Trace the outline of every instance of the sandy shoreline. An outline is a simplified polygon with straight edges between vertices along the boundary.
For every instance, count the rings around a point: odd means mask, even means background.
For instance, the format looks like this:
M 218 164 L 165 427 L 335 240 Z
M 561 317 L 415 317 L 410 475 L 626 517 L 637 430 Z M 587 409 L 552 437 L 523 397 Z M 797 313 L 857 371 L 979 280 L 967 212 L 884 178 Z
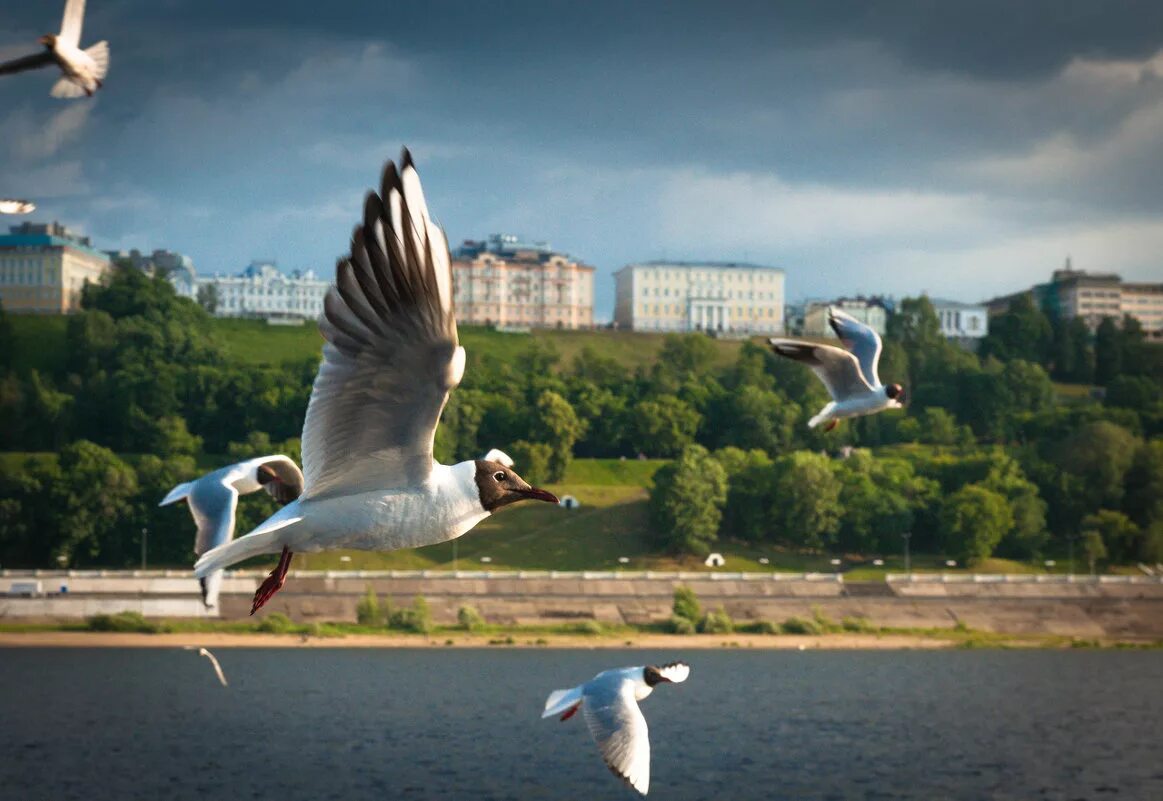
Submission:
M 596 649 L 608 648 L 705 649 L 731 647 L 786 650 L 828 649 L 845 650 L 939 649 L 955 646 L 955 641 L 915 635 L 832 634 L 815 636 L 734 634 L 728 635 L 691 635 L 645 634 L 622 637 L 528 634 L 476 635 L 464 633 L 452 633 L 429 637 L 414 635 L 376 635 L 356 634 L 338 637 L 245 633 L 168 633 L 156 634 L 101 632 L 41 631 L 37 632 L 0 632 L 0 647 L 67 647 L 172 648 L 177 647 L 362 648 L 438 648 L 451 647 L 500 648 L 563 648 Z

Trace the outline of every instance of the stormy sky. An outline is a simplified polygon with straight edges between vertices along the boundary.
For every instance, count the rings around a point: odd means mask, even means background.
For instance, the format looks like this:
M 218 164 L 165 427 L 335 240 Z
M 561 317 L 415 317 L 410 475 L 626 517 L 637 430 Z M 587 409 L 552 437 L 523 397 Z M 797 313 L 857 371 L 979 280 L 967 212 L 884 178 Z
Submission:
M 383 162 L 407 143 L 417 159 L 431 207 L 453 242 L 503 231 L 543 240 L 597 267 L 597 317 L 612 314 L 612 272 L 627 263 L 656 258 L 746 260 L 785 268 L 788 300 L 862 293 L 918 294 L 976 300 L 1042 280 L 1069 255 L 1078 269 L 1119 271 L 1127 278 L 1163 279 L 1163 3 L 1155 2 L 608 2 L 276 2 L 208 0 L 90 0 L 82 44 L 108 39 L 112 54 L 108 84 L 93 100 L 61 101 L 48 97 L 54 77 L 48 70 L 0 77 L 0 194 L 36 200 L 36 220 L 58 219 L 89 234 L 101 248 L 171 248 L 192 256 L 200 272 L 236 271 L 254 258 L 275 258 L 283 269 L 313 268 L 329 276 Z M 38 35 L 57 31 L 63 1 L 0 0 L 0 60 L 34 51 Z

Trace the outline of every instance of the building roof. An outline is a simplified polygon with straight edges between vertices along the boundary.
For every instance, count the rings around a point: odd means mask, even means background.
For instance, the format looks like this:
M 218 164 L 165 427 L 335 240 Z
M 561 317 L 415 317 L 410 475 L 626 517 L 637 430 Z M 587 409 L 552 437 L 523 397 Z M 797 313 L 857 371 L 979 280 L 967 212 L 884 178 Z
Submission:
M 65 247 L 73 249 L 107 262 L 111 261 L 108 255 L 79 240 L 52 235 L 42 234 L 11 233 L 7 235 L 0 235 L 0 248 L 26 248 Z
M 938 298 L 928 298 L 934 307 L 938 307 L 958 309 L 979 309 L 984 310 L 986 307 L 986 303 L 968 303 L 954 300 Z
M 654 260 L 629 264 L 617 271 L 615 275 L 629 269 L 644 267 L 670 267 L 680 269 L 738 269 L 779 272 L 784 273 L 782 268 L 745 262 L 719 261 Z

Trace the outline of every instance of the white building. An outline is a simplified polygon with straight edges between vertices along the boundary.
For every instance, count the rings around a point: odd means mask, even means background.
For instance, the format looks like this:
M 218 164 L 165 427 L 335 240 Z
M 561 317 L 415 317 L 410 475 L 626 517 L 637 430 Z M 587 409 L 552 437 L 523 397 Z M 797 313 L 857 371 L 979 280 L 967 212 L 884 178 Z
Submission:
M 329 281 L 320 279 L 310 270 L 285 274 L 279 271 L 273 262 L 255 261 L 240 273 L 234 276 L 219 275 L 199 276 L 191 269 L 174 269 L 168 276 L 179 294 L 204 302 L 213 294 L 213 314 L 219 317 L 251 317 L 271 319 L 293 318 L 316 319 L 322 313 L 324 297 L 330 285 Z
M 940 326 L 941 334 L 948 339 L 958 340 L 965 344 L 972 344 L 988 335 L 988 307 L 984 304 L 971 304 L 935 298 L 930 299 L 936 313 Z
M 553 327 L 573 329 L 591 327 L 593 323 L 593 292 L 594 268 L 555 251 L 545 242 L 522 242 L 518 237 L 507 234 L 493 234 L 485 241 L 466 241 L 456 251 L 452 264 L 455 312 L 459 323 L 515 328 Z
M 615 323 L 618 327 L 638 331 L 711 331 L 729 333 L 782 333 L 784 329 L 784 271 L 778 268 L 747 264 L 702 262 L 651 262 L 626 266 L 615 273 L 616 287 Z
M 10 228 L 10 234 L 0 236 L 0 301 L 7 312 L 18 314 L 64 314 L 79 310 L 82 292 L 86 283 L 98 283 L 111 267 L 108 256 L 92 247 L 90 239 L 76 234 L 57 222 L 42 224 L 26 222 Z

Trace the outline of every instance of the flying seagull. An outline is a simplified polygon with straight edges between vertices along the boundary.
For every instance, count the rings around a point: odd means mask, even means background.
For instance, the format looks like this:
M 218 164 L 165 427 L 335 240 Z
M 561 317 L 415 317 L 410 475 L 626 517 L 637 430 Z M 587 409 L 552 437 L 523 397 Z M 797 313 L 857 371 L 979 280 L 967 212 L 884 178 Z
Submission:
M 265 489 L 275 500 L 284 505 L 294 500 L 303 490 L 304 476 L 292 459 L 282 455 L 271 455 L 252 459 L 222 468 L 193 481 L 180 484 L 168 493 L 159 505 L 164 506 L 185 498 L 197 527 L 194 551 L 199 556 L 232 540 L 234 533 L 236 508 L 239 495 Z M 208 609 L 217 606 L 223 571 L 217 570 L 201 578 L 203 602 Z
M 685 681 L 690 672 L 689 666 L 681 661 L 660 666 L 633 667 L 604 671 L 582 685 L 566 690 L 554 690 L 547 699 L 542 719 L 560 714 L 560 721 L 568 720 L 581 708 L 590 731 L 609 770 L 643 795 L 648 793 L 650 773 L 650 748 L 647 724 L 638 706 L 638 702 L 650 695 L 656 685 L 663 683 L 679 683 Z
M 73 98 L 93 95 L 96 90 L 102 86 L 109 67 L 109 49 L 107 41 L 101 41 L 83 50 L 79 47 L 86 0 L 67 0 L 60 32 L 56 34 L 46 34 L 37 41 L 45 47 L 43 52 L 23 57 L 0 64 L 0 75 L 25 71 L 55 64 L 60 68 L 62 76 L 51 89 L 51 96 L 59 98 Z
M 223 671 L 216 657 L 206 648 L 202 647 L 198 648 L 199 655 L 207 657 L 211 664 L 222 686 L 227 687 L 228 683 Z M 194 646 L 185 646 L 183 650 L 193 650 Z
M 362 224 L 354 229 L 350 255 L 337 263 L 336 282 L 326 294 L 320 326 L 325 342 L 302 433 L 304 493 L 247 535 L 207 552 L 194 566 L 198 577 L 256 555 L 281 552 L 279 564 L 255 594 L 254 611 L 283 586 L 293 552 L 348 549 L 389 551 L 443 542 L 461 536 L 498 509 L 526 499 L 557 503 L 555 495 L 530 485 L 500 461 L 481 459 L 445 466 L 433 460 L 433 437 L 449 392 L 458 385 L 464 372 L 465 350 L 459 346 L 452 297 L 451 259 L 444 233 L 429 217 L 418 175 L 408 150 L 404 150 L 399 169 L 390 161 L 384 169 L 380 194 L 367 194 Z
M 0 214 L 22 215 L 30 213 L 36 209 L 36 205 L 32 202 L 18 199 L 0 199 Z
M 825 385 L 832 399 L 821 411 L 809 420 L 809 428 L 826 422 L 825 431 L 832 431 L 841 419 L 866 415 L 893 408 L 902 408 L 906 394 L 900 384 L 881 385 L 877 370 L 882 344 L 879 335 L 870 327 L 838 309 L 829 307 L 829 323 L 848 350 L 829 345 L 779 338 L 771 338 L 769 342 L 776 354 L 804 363 L 812 369 Z

